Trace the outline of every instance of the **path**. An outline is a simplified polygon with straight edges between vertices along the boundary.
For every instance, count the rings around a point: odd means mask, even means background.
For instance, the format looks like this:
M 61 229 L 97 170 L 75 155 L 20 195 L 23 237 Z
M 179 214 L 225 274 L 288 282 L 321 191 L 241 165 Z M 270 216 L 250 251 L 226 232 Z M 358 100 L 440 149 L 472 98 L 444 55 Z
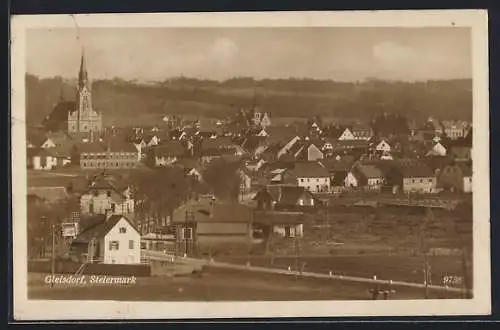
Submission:
M 392 281 L 368 278 L 331 274 L 327 274 L 308 272 L 299 272 L 291 270 L 274 268 L 242 265 L 200 259 L 188 258 L 180 258 L 176 258 L 176 262 L 184 263 L 188 263 L 199 266 L 208 265 L 215 267 L 239 270 L 251 271 L 285 275 L 298 275 L 304 277 L 322 279 L 328 279 L 364 283 L 385 285 L 390 284 L 393 286 L 407 287 L 425 289 L 425 284 L 421 283 L 417 283 L 400 281 Z M 145 251 L 144 256 L 157 260 L 163 260 L 172 262 L 172 256 L 158 251 Z M 430 290 L 446 291 L 451 292 L 462 293 L 464 289 L 432 285 L 426 286 Z

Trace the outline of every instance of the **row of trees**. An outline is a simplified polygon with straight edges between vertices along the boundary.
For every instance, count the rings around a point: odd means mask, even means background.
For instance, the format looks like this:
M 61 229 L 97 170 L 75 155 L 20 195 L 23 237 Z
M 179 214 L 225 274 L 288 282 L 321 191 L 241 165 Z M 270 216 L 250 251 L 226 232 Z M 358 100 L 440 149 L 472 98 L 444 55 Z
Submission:
M 221 117 L 227 117 L 242 107 L 249 107 L 253 102 L 254 95 L 262 111 L 270 112 L 274 116 L 309 117 L 316 114 L 322 115 L 364 118 L 388 112 L 425 118 L 429 117 L 470 119 L 472 106 L 471 81 L 450 81 L 411 83 L 399 82 L 372 82 L 346 83 L 305 79 L 271 79 L 255 82 L 248 78 L 241 78 L 220 82 L 215 82 L 183 78 L 178 80 L 174 79 L 165 84 L 143 85 L 132 82 L 106 80 L 94 81 L 93 86 L 93 105 L 103 112 L 105 117 L 116 116 L 136 116 L 138 108 L 143 113 L 177 113 Z M 75 99 L 75 89 L 72 84 L 59 78 L 41 79 L 31 75 L 26 75 L 27 96 L 27 116 L 29 121 L 36 124 L 40 123 L 60 99 L 62 89 L 66 99 Z

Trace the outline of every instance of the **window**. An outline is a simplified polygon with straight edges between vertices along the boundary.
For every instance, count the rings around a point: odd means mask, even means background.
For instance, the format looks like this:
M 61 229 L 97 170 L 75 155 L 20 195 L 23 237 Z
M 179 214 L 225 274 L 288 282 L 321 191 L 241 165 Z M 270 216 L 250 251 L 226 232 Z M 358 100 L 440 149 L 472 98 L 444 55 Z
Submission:
M 316 179 L 316 182 L 319 182 L 319 179 Z
M 420 183 L 423 183 L 423 179 L 420 179 Z
M 303 177 L 302 179 L 301 177 L 300 182 L 303 183 L 304 181 Z
M 432 179 L 428 179 L 428 181 L 430 184 L 433 180 Z
M 193 239 L 193 235 L 192 228 L 182 228 L 182 235 L 183 239 L 187 240 L 189 239 Z
M 126 227 L 120 227 L 119 230 L 120 235 L 121 234 L 126 233 Z
M 107 197 L 111 197 L 111 191 L 107 191 Z
M 113 213 L 116 212 L 116 204 L 115 203 L 111 203 L 111 210 Z
M 129 249 L 134 249 L 134 240 L 129 240 Z
M 115 250 L 119 250 L 119 241 L 110 241 L 109 244 L 109 249 L 110 251 Z
M 98 192 L 99 191 L 95 190 L 92 192 L 94 197 L 98 197 Z

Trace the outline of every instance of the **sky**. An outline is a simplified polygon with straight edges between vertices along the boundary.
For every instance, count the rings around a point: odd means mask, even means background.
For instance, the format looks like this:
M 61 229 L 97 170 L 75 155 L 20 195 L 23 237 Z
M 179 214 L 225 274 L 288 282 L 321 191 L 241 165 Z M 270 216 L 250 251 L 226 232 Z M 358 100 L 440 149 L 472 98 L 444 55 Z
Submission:
M 27 36 L 27 72 L 43 78 L 58 76 L 69 79 L 77 77 L 81 55 L 84 48 L 90 79 L 106 79 L 119 78 L 144 82 L 159 81 L 181 76 L 206 79 L 223 80 L 233 77 L 276 78 L 301 78 L 330 79 L 338 81 L 357 81 L 370 78 L 411 81 L 434 79 L 459 79 L 472 77 L 471 37 L 469 28 L 449 27 L 427 28 L 363 28 L 341 27 L 309 28 L 295 27 L 291 28 L 88 28 L 79 30 L 66 28 L 29 30 Z

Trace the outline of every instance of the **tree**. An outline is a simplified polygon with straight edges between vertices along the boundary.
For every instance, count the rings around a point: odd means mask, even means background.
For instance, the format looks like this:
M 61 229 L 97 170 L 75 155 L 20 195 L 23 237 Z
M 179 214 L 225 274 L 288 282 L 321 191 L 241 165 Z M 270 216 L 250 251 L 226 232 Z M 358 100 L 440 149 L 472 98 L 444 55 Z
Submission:
M 184 171 L 180 168 L 176 167 L 166 167 L 168 168 L 147 169 L 149 170 L 135 172 L 131 177 L 132 184 L 134 185 L 138 204 L 141 205 L 140 210 L 153 216 L 158 226 L 161 219 L 165 219 L 167 216 L 171 216 L 172 211 L 188 199 L 190 190 L 190 180 L 184 175 Z
M 240 165 L 239 162 L 230 162 L 220 159 L 211 162 L 204 172 L 203 175 L 204 180 L 216 196 L 221 199 L 237 199 L 240 191 L 240 186 L 241 180 L 238 169 Z

